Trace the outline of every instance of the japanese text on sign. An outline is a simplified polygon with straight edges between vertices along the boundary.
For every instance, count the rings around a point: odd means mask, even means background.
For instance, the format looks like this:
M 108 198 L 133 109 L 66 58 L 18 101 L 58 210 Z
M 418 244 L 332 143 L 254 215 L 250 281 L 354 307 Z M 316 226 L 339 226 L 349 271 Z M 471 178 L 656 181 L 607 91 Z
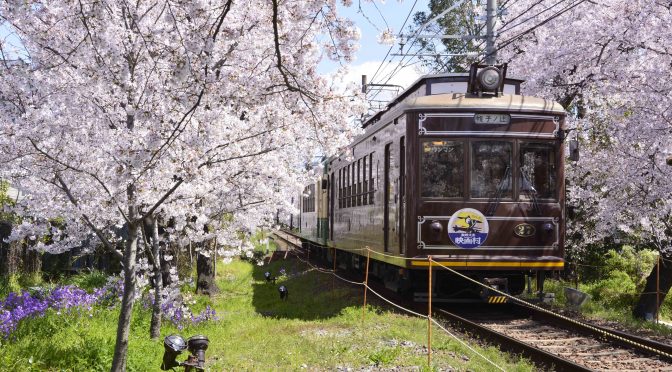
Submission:
M 474 118 L 475 124 L 510 124 L 510 116 L 507 114 L 476 114 Z

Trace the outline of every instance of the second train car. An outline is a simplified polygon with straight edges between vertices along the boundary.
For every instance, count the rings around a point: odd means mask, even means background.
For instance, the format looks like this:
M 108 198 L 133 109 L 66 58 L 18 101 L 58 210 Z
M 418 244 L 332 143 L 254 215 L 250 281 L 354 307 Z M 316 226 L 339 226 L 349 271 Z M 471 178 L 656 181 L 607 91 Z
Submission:
M 323 161 L 323 179 L 307 187 L 297 201 L 300 214 L 293 216 L 291 225 L 314 252 L 331 262 L 334 250 L 339 267 L 362 270 L 366 261 L 365 246 L 372 250 L 370 272 L 391 288 L 415 294 L 416 299 L 426 299 L 428 257 L 488 286 L 519 295 L 525 288 L 525 276 L 536 276 L 541 287 L 545 272 L 564 269 L 565 198 L 564 169 L 565 110 L 560 104 L 544 99 L 520 95 L 521 80 L 505 78 L 506 66 L 474 66 L 469 74 L 442 74 L 422 77 L 381 111 L 363 123 L 365 132 L 350 145 L 345 154 Z M 476 299 L 488 296 L 488 291 L 440 268 L 435 275 L 435 298 Z

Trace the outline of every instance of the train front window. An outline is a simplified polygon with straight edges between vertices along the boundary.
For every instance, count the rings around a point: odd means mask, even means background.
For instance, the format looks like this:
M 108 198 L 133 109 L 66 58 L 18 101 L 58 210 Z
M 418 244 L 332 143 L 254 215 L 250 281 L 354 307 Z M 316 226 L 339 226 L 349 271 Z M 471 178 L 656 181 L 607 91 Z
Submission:
M 554 198 L 556 187 L 556 159 L 554 146 L 552 144 L 525 142 L 521 142 L 520 147 L 520 197 L 529 199 L 533 195 L 539 198 Z
M 512 184 L 511 180 L 512 168 L 512 143 L 503 141 L 476 141 L 471 144 L 472 153 L 471 162 L 471 198 L 512 198 Z
M 435 198 L 452 198 L 464 196 L 464 147 L 462 142 L 437 140 L 428 141 L 422 142 L 421 153 L 421 196 Z

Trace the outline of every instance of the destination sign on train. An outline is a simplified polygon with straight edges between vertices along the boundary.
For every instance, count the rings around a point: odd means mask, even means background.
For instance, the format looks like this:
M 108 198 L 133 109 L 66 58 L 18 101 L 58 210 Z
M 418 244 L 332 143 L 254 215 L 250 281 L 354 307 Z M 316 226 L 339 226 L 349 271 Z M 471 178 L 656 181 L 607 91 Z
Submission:
M 476 114 L 474 117 L 475 124 L 510 124 L 510 116 L 507 114 Z

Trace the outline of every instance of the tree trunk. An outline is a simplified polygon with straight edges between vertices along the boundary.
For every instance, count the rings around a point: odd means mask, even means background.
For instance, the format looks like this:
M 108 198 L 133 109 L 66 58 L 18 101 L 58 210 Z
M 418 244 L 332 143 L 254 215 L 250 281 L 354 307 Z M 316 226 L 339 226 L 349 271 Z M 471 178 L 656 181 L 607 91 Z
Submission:
M 635 318 L 647 320 L 655 320 L 657 308 L 661 305 L 672 285 L 672 261 L 669 261 L 672 257 L 661 254 L 661 258 L 654 267 L 652 271 L 647 278 L 646 284 L 642 293 L 632 313 Z M 656 295 L 657 287 L 659 288 L 658 301 L 656 301 Z M 658 273 L 658 266 L 660 263 L 660 270 Z M 656 284 L 659 279 L 659 285 Z
M 10 243 L 5 243 L 4 239 L 10 236 L 12 228 L 11 224 L 7 222 L 0 221 L 0 277 L 8 277 L 10 273 L 9 257 L 10 255 Z
M 219 292 L 219 288 L 216 286 L 215 281 L 214 260 L 212 254 L 207 256 L 199 252 L 197 256 L 197 285 L 196 292 L 202 294 L 211 295 Z
M 160 337 L 160 334 L 162 318 L 161 310 L 162 302 L 163 284 L 161 268 L 160 252 L 158 228 L 158 221 L 155 219 L 152 220 L 152 247 L 153 267 L 154 285 L 155 289 L 154 302 L 150 327 L 150 335 L 151 339 L 156 339 Z
M 175 254 L 173 249 L 168 249 L 172 247 L 167 243 L 163 253 L 160 256 L 160 271 L 162 278 L 163 287 L 170 287 L 173 283 L 170 272 L 171 267 L 176 261 L 177 255 Z M 170 262 L 163 257 L 167 254 L 172 255 L 173 258 Z
M 136 198 L 134 186 L 130 184 L 127 188 L 127 194 L 129 202 L 128 220 L 129 218 L 128 229 L 129 232 L 123 257 L 124 289 L 118 323 L 115 348 L 111 369 L 112 372 L 126 372 L 126 366 L 130 328 L 133 306 L 135 298 L 136 276 L 136 259 L 138 232 L 141 222 L 137 222 L 138 215 L 138 211 L 135 205 Z

